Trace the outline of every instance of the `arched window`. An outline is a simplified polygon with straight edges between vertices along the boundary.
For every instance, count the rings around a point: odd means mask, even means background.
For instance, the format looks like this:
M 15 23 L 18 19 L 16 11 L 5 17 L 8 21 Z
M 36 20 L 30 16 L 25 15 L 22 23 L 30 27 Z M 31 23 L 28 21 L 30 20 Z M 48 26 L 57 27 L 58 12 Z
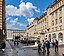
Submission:
M 58 37 L 59 42 L 63 42 L 63 35 L 64 34 L 60 33 L 59 32 Z
M 51 34 L 49 34 L 49 40 L 51 43 Z
M 56 39 L 56 34 L 55 33 L 51 35 L 53 36 L 52 39 L 54 43 Z

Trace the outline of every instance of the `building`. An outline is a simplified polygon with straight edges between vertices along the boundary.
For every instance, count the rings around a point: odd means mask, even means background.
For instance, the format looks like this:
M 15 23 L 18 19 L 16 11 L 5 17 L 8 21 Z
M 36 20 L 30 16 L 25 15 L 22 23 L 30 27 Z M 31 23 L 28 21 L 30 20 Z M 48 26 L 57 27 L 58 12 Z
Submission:
M 5 10 L 5 0 L 0 0 L 0 46 L 1 44 L 5 38 L 6 36 L 6 20 L 5 13 L 6 15 Z
M 36 18 L 31 24 L 27 26 L 26 35 L 29 39 L 33 40 L 37 40 L 39 37 L 38 38 L 39 32 L 38 34 L 37 25 L 38 27 L 37 23 L 39 19 Z
M 13 31 L 11 30 L 7 30 L 7 36 L 6 40 L 13 40 Z
M 20 36 L 20 39 L 24 37 L 25 37 L 25 30 L 19 30 L 7 29 L 7 38 L 5 39 L 10 40 L 15 40 L 15 37 Z
M 46 10 L 46 12 L 44 14 L 39 17 L 36 18 L 36 20 L 33 21 L 27 28 L 28 36 L 32 35 L 31 36 L 36 36 L 39 37 L 42 42 L 43 39 L 47 38 L 50 42 L 53 42 L 56 38 L 59 42 L 64 42 L 64 24 L 63 23 L 64 23 L 64 0 L 56 0 L 53 2 L 53 4 L 50 4 Z M 33 27 L 32 25 L 34 25 Z M 34 22 L 36 22 L 34 23 Z M 35 24 L 36 23 L 36 24 Z

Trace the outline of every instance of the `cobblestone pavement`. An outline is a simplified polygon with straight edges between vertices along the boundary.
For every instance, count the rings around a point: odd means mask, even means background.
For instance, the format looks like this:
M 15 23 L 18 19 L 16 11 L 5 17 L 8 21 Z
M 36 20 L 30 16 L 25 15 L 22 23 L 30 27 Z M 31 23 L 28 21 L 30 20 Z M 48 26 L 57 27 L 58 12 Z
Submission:
M 4 53 L 0 52 L 0 56 L 58 56 L 62 56 L 63 51 L 64 53 L 64 48 L 62 47 L 60 47 L 58 52 L 54 52 L 54 48 L 50 48 L 50 54 L 48 55 L 45 53 L 43 54 L 42 52 L 38 53 L 37 48 L 38 47 L 29 47 L 31 46 L 25 47 L 26 46 L 23 47 L 22 45 L 16 46 L 14 46 L 13 42 L 6 42 L 7 46 Z

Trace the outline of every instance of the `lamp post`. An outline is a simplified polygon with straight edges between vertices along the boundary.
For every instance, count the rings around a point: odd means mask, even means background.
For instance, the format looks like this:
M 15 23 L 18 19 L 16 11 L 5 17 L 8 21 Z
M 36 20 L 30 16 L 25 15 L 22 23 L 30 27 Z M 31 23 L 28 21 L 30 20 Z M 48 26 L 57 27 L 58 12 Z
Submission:
M 28 45 L 28 32 L 27 34 L 27 47 Z

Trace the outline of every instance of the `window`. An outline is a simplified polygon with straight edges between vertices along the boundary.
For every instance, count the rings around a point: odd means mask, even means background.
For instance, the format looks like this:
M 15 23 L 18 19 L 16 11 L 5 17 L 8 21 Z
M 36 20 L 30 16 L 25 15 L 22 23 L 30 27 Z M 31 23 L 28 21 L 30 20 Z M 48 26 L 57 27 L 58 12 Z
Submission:
M 60 9 L 60 16 L 62 16 L 62 9 Z
M 57 4 L 56 7 L 57 9 Z
M 47 38 L 47 35 L 46 36 Z
M 54 31 L 54 28 L 52 28 L 52 31 Z
M 60 5 L 61 7 L 61 3 L 60 1 Z
M 54 25 L 54 20 L 52 20 L 52 25 Z
M 46 24 L 45 27 L 46 29 Z
M 58 13 L 56 11 L 56 19 L 58 17 Z
M 62 26 L 59 26 L 60 30 L 62 29 Z
M 60 18 L 60 23 L 62 23 L 62 18 Z
M 0 6 L 0 10 L 2 10 L 2 6 Z
M 59 2 L 58 4 L 58 9 L 59 7 Z
M 58 24 L 58 19 L 56 19 L 56 24 Z
M 54 19 L 54 14 L 52 14 L 52 19 Z
M 57 27 L 55 27 L 56 29 L 57 32 Z
M 63 42 L 63 33 L 60 32 L 58 35 L 58 38 L 59 42 Z
M 53 37 L 52 41 L 54 42 L 56 38 L 56 33 L 53 33 L 52 36 Z
M 46 22 L 46 17 L 45 19 L 45 24 Z

